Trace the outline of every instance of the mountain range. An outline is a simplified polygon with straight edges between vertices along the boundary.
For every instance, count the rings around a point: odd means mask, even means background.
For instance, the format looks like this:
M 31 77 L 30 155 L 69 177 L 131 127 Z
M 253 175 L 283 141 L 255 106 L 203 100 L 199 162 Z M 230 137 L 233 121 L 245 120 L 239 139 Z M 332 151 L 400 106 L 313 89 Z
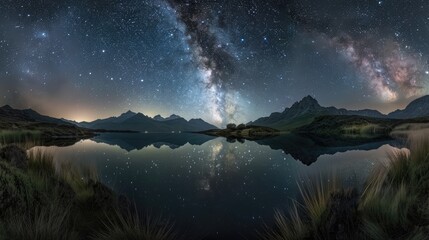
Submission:
M 429 116 L 429 95 L 428 95 L 417 99 L 411 102 L 405 109 L 401 110 L 397 110 L 387 115 L 387 117 L 395 119 L 408 119 L 412 118 L 425 117 Z
M 404 110 L 398 110 L 386 115 L 379 112 L 379 111 L 367 109 L 363 110 L 354 110 L 340 109 L 333 107 L 324 107 L 319 104 L 317 100 L 310 96 L 306 96 L 302 100 L 295 103 L 289 108 L 287 108 L 282 112 L 276 112 L 267 117 L 263 117 L 248 123 L 248 125 L 265 126 L 275 128 L 281 130 L 292 130 L 311 123 L 317 117 L 326 115 L 359 116 L 365 117 L 387 119 L 387 118 L 398 119 L 409 119 L 429 116 L 429 95 L 415 100 L 409 104 Z
M 170 117 L 164 118 L 162 116 L 158 115 L 152 118 L 141 113 L 137 113 L 130 111 L 124 113 L 117 117 L 111 117 L 109 118 L 96 120 L 92 122 L 73 123 L 81 127 L 92 129 L 99 129 L 119 131 L 125 131 L 152 132 L 164 133 L 169 132 L 177 132 L 181 131 L 186 132 L 203 131 L 218 128 L 200 119 L 192 119 L 188 121 L 177 115 L 171 115 Z
M 77 126 L 83 128 L 97 130 L 126 131 L 151 132 L 165 133 L 170 132 L 196 132 L 209 130 L 218 128 L 200 119 L 192 119 L 188 121 L 177 115 L 172 115 L 165 118 L 159 115 L 152 118 L 141 113 L 137 113 L 130 111 L 124 113 L 119 116 L 96 120 L 92 122 L 77 122 L 64 119 L 60 119 L 42 115 L 31 109 L 18 110 L 7 105 L 0 108 L 0 121 L 5 128 L 12 127 L 19 122 L 23 123 L 27 122 L 32 123 L 46 123 L 64 126 Z M 283 112 L 276 112 L 267 117 L 263 117 L 248 123 L 248 125 L 263 126 L 269 127 L 281 130 L 292 130 L 310 124 L 318 117 L 327 115 L 342 116 L 359 116 L 380 119 L 410 119 L 429 116 L 429 95 L 412 101 L 404 110 L 398 110 L 386 115 L 374 110 L 367 109 L 363 110 L 354 110 L 340 109 L 333 107 L 324 107 L 319 104 L 317 100 L 310 96 L 305 97 L 300 101 L 293 104 L 290 108 L 286 108 Z
M 200 119 L 192 119 L 188 121 L 177 115 L 171 115 L 170 117 L 164 118 L 162 116 L 158 115 L 153 118 L 151 118 L 141 113 L 135 113 L 131 111 L 126 112 L 117 117 L 111 117 L 104 119 L 99 119 L 92 122 L 77 122 L 65 119 L 59 119 L 42 115 L 31 109 L 19 110 L 6 105 L 7 106 L 0 107 L 0 122 L 7 128 L 12 127 L 16 123 L 38 123 L 53 124 L 57 126 L 75 126 L 87 129 L 98 130 L 123 131 L 154 132 L 164 133 L 176 131 L 191 132 L 203 131 L 211 129 L 216 129 L 216 127 Z

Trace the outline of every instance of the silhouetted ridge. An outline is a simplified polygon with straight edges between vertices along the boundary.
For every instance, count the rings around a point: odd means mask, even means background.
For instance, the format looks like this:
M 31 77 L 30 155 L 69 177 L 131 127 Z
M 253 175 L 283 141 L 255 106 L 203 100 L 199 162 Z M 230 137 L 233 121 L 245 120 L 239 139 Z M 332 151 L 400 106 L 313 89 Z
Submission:
M 117 117 L 113 117 L 104 119 L 100 119 L 89 123 L 79 123 L 80 126 L 92 129 L 99 129 L 121 131 L 129 130 L 132 131 L 161 133 L 182 132 L 197 132 L 212 129 L 216 129 L 216 127 L 200 119 L 199 121 L 192 120 L 188 121 L 180 116 L 174 114 L 164 119 L 160 114 L 152 118 L 141 113 L 136 113 L 129 111 Z
M 397 110 L 393 112 L 388 115 L 389 118 L 402 119 L 408 119 L 412 118 L 425 117 L 429 116 L 429 95 L 428 95 L 417 99 L 411 102 L 405 109 L 401 110 Z

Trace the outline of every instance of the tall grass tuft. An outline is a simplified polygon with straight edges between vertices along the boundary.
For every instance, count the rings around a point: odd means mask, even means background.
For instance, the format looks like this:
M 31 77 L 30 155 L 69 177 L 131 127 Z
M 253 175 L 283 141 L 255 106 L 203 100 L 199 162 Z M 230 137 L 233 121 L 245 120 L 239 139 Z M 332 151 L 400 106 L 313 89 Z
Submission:
M 27 152 L 28 162 L 29 169 L 35 173 L 41 176 L 46 177 L 50 177 L 55 176 L 56 172 L 55 164 L 53 155 L 48 153 L 49 152 L 36 148 L 32 149 Z
M 275 224 L 274 228 L 265 227 L 265 232 L 258 234 L 262 240 L 284 240 L 305 239 L 309 238 L 311 229 L 307 222 L 307 218 L 300 212 L 298 203 L 294 202 L 289 212 L 289 218 L 284 212 L 276 211 L 274 216 Z
M 47 151 L 38 148 L 34 148 L 28 151 L 29 167 L 30 171 L 43 178 L 41 180 L 49 181 L 50 178 L 55 178 L 69 185 L 76 194 L 79 199 L 85 199 L 92 196 L 94 193 L 91 184 L 99 181 L 98 170 L 93 166 L 87 166 L 79 165 L 70 161 L 59 161 L 55 162 L 53 155 Z
M 127 203 L 120 204 L 115 194 L 99 183 L 98 173 L 95 167 L 87 167 L 68 161 L 56 161 L 48 151 L 40 148 L 34 148 L 27 151 L 28 167 L 21 169 L 10 166 L 7 162 L 0 161 L 0 197 L 4 197 L 8 201 L 1 200 L 0 205 L 0 239 L 39 240 L 53 240 L 62 239 L 66 240 L 87 239 L 92 235 L 94 239 L 125 239 L 169 240 L 177 239 L 172 224 L 159 218 L 140 218 L 139 213 L 129 211 L 125 214 L 119 209 L 128 209 Z
M 343 225 L 341 229 L 331 228 L 333 220 L 344 219 L 339 217 L 332 218 L 332 209 L 341 205 L 335 200 L 336 196 L 346 200 L 344 206 L 353 205 L 354 198 L 343 190 L 339 191 L 336 184 L 327 187 L 317 184 L 304 187 L 300 186 L 302 199 L 301 204 L 295 202 L 289 212 L 289 217 L 278 212 L 275 215 L 276 226 L 260 236 L 264 240 L 313 239 L 332 239 L 332 229 L 345 232 L 340 236 L 347 236 L 347 239 L 412 239 L 416 240 L 428 239 L 429 233 L 429 137 L 418 134 L 409 140 L 409 150 L 397 150 L 389 153 L 386 161 L 376 166 L 366 182 L 356 204 L 356 211 L 336 211 L 336 216 L 347 213 L 346 219 L 352 218 L 349 222 L 356 225 Z M 329 226 L 328 229 L 322 226 Z
M 59 164 L 58 170 L 58 174 L 61 179 L 70 185 L 70 186 L 74 191 L 77 195 L 80 200 L 86 199 L 93 196 L 94 192 L 93 188 L 91 184 L 99 181 L 99 177 L 98 172 L 95 166 L 86 166 L 78 165 L 69 161 L 64 161 Z
M 323 216 L 327 209 L 329 200 L 332 194 L 338 191 L 340 185 L 336 178 L 331 179 L 333 180 L 320 180 L 304 185 L 298 184 L 302 200 L 301 202 L 295 201 L 292 202 L 292 206 L 287 214 L 277 211 L 274 218 L 276 227 L 272 228 L 267 227 L 263 233 L 258 233 L 261 239 L 266 240 L 272 240 L 307 239 L 315 236 L 320 233 Z
M 140 216 L 137 210 L 133 211 L 129 210 L 125 213 L 124 213 L 117 209 L 112 217 L 106 214 L 107 221 L 106 219 L 103 223 L 105 228 L 96 232 L 92 238 L 94 240 L 140 240 L 144 239 L 153 240 L 172 240 L 177 239 L 173 224 L 168 221 L 165 221 L 161 218 L 153 218 L 146 216 L 143 220 Z
M 321 180 L 309 183 L 305 185 L 298 185 L 301 195 L 303 199 L 304 208 L 308 216 L 311 221 L 312 227 L 317 227 L 320 223 L 323 214 L 327 208 L 327 204 L 330 198 L 331 194 L 338 190 L 339 190 L 338 181 L 335 177 L 333 180 L 324 180 L 326 181 Z
M 369 237 L 376 239 L 386 239 L 405 238 L 422 239 L 418 236 L 424 236 L 429 233 L 426 229 L 429 225 L 429 138 L 416 137 L 410 141 L 410 151 L 404 150 L 396 151 L 388 155 L 388 161 L 378 166 L 373 172 L 368 179 L 361 198 L 360 210 L 363 217 L 363 232 Z
M 58 199 L 53 201 L 49 205 L 43 206 L 37 206 L 34 210 L 23 215 L 9 213 L 6 225 L 5 230 L 9 239 L 32 240 L 55 240 L 59 239 L 70 240 L 78 240 L 78 234 L 73 230 L 71 215 L 71 205 L 66 205 Z
M 6 130 L 2 129 L 4 130 L 0 130 L 0 146 L 3 145 L 13 144 L 17 145 L 30 143 L 41 139 L 41 132 L 36 130 Z M 29 148 L 24 148 L 27 149 Z

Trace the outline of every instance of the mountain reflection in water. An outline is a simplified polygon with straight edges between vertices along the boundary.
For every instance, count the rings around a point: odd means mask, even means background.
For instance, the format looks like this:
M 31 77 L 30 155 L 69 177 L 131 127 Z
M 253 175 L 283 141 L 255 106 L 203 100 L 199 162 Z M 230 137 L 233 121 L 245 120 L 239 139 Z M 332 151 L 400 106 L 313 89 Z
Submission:
M 179 229 L 187 233 L 187 237 L 194 239 L 243 239 L 254 239 L 255 229 L 260 229 L 263 224 L 271 224 L 275 209 L 287 209 L 292 199 L 299 197 L 298 183 L 304 183 L 322 175 L 337 173 L 344 183 L 355 186 L 361 185 L 375 164 L 385 159 L 387 152 L 403 146 L 400 142 L 389 140 L 368 143 L 357 141 L 339 143 L 329 140 L 323 141 L 305 136 L 287 135 L 255 141 L 231 142 L 226 139 L 196 134 L 142 134 L 106 133 L 89 140 L 83 140 L 68 146 L 63 143 L 58 147 L 41 147 L 52 153 L 57 161 L 70 160 L 79 164 L 88 164 L 97 166 L 101 181 L 120 194 L 124 194 L 134 201 L 140 209 L 171 218 Z
M 269 146 L 272 150 L 282 150 L 285 154 L 289 154 L 296 160 L 300 161 L 306 165 L 310 165 L 315 162 L 321 156 L 326 154 L 333 155 L 333 154 L 355 150 L 370 150 L 377 149 L 384 145 L 389 145 L 396 148 L 401 148 L 405 146 L 405 142 L 400 140 L 388 139 L 373 140 L 369 142 L 364 140 L 349 139 L 348 141 L 329 139 L 322 139 L 311 136 L 292 134 L 288 134 L 253 141 L 261 145 Z M 118 146 L 127 151 L 139 150 L 152 145 L 157 148 L 161 148 L 163 146 L 167 146 L 172 149 L 176 149 L 188 143 L 192 145 L 201 145 L 216 138 L 211 136 L 200 134 L 180 133 L 182 134 L 143 134 L 115 133 L 113 134 L 103 134 L 91 139 L 95 142 Z M 235 141 L 228 140 L 228 142 L 236 142 L 243 143 L 247 140 L 242 139 Z

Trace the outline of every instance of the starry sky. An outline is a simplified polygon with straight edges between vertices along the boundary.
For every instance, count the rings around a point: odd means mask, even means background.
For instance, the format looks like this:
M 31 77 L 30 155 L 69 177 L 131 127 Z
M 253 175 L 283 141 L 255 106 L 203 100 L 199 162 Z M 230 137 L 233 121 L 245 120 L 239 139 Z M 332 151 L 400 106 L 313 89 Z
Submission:
M 66 0 L 62 1 L 44 0 L 0 0 L 0 105 L 9 104 L 18 108 L 32 108 L 47 115 L 81 121 L 117 115 L 130 109 L 150 116 L 178 114 L 186 118 L 201 118 L 220 127 L 229 122 L 247 122 L 275 111 L 281 111 L 306 95 L 314 96 L 324 106 L 334 106 L 352 109 L 373 108 L 385 113 L 403 107 L 412 100 L 428 93 L 429 67 L 429 0 L 266 0 L 111 0 Z

